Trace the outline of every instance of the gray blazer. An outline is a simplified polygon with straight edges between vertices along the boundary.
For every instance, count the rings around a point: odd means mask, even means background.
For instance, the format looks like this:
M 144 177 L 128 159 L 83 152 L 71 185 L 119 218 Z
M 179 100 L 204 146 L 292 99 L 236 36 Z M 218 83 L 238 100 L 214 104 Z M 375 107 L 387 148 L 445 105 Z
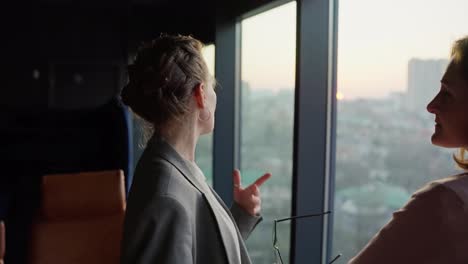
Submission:
M 187 163 L 170 145 L 160 138 L 153 136 L 138 163 L 128 199 L 124 227 L 121 256 L 121 264 L 184 264 L 188 263 L 219 264 L 235 264 L 235 252 L 226 249 L 233 248 L 234 241 L 228 236 L 229 232 L 218 225 L 216 213 L 213 206 L 205 196 L 203 189 L 196 180 L 194 168 Z M 261 221 L 261 217 L 253 217 L 235 204 L 229 210 L 224 203 L 215 193 L 217 199 L 235 222 L 239 240 L 241 258 L 242 264 L 250 264 L 251 260 L 248 255 L 244 241 L 257 224 Z

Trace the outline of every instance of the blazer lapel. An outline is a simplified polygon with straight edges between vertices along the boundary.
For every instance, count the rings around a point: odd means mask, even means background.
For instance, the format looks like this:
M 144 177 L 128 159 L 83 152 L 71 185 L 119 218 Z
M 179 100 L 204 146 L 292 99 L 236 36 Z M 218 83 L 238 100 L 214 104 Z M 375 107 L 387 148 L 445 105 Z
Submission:
M 231 249 L 235 248 L 233 244 L 234 241 L 225 236 L 230 233 L 226 225 L 223 220 L 222 216 L 220 216 L 211 200 L 206 197 L 206 191 L 212 191 L 210 190 L 206 190 L 199 181 L 195 175 L 199 172 L 186 163 L 186 161 L 163 139 L 155 136 L 154 135 L 148 143 L 152 145 L 153 154 L 158 155 L 173 165 L 184 177 L 188 181 L 197 189 L 201 192 L 205 200 L 208 204 L 214 216 L 217 223 L 217 229 L 222 239 L 229 264 L 238 264 L 234 255 L 235 254 Z M 235 222 L 229 210 L 227 212 L 231 219 Z M 220 199 L 215 192 L 212 192 L 216 199 Z M 226 209 L 224 202 L 219 203 Z M 235 224 L 238 236 L 239 238 L 240 234 Z
M 236 230 L 240 248 L 241 254 L 242 264 L 250 264 L 251 260 L 247 252 L 248 252 L 239 229 L 237 225 L 236 221 L 231 213 L 230 209 L 228 208 L 224 202 L 211 187 L 209 187 L 211 190 L 213 194 L 226 211 L 233 222 Z
M 209 187 L 213 194 L 221 205 L 228 214 L 232 220 L 233 221 L 235 222 L 235 220 L 232 215 L 229 208 L 228 208 L 224 202 L 219 196 L 212 188 L 213 187 Z

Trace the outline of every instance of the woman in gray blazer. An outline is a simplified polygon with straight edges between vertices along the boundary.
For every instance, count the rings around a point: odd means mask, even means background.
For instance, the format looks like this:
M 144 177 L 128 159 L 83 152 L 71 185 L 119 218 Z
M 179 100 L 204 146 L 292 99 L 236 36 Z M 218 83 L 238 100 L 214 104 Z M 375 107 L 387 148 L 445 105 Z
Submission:
M 129 83 L 122 91 L 122 100 L 132 111 L 150 124 L 153 130 L 153 135 L 137 165 L 127 204 L 121 255 L 121 264 L 141 264 L 146 263 L 159 264 L 212 263 L 247 264 L 251 263 L 244 241 L 260 221 L 260 200 L 259 187 L 272 175 L 268 173 L 259 178 L 255 183 L 246 188 L 240 186 L 241 179 L 239 170 L 233 172 L 234 189 L 234 203 L 230 210 L 207 183 L 204 175 L 195 162 L 195 148 L 200 135 L 210 133 L 214 126 L 214 115 L 216 107 L 215 80 L 210 74 L 201 53 L 202 43 L 192 37 L 164 35 L 142 46 L 138 52 L 134 64 L 129 66 Z

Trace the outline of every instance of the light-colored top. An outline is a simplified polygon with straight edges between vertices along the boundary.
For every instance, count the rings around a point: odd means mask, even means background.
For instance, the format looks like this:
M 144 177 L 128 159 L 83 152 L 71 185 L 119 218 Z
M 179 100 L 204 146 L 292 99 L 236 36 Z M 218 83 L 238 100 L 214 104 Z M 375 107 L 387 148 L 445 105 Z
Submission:
M 230 217 L 227 212 L 219 202 L 214 195 L 212 190 L 206 182 L 206 178 L 204 174 L 197 164 L 193 162 L 189 162 L 195 169 L 198 172 L 195 176 L 196 180 L 199 181 L 200 186 L 203 188 L 207 199 L 209 199 L 211 204 L 215 205 L 214 209 L 215 213 L 219 215 L 223 222 L 218 224 L 225 225 L 229 231 L 229 234 L 221 234 L 224 235 L 228 235 L 232 240 L 232 245 L 234 245 L 233 252 L 235 252 L 234 256 L 238 259 L 236 263 L 241 263 L 240 249 L 239 242 L 239 238 L 236 229 L 235 224 Z
M 401 209 L 394 213 L 389 223 L 383 227 L 358 255 L 353 258 L 349 263 L 354 264 L 372 264 L 376 263 L 383 264 L 397 263 L 452 264 L 468 264 L 468 174 L 461 174 L 432 182 L 413 194 L 409 202 Z

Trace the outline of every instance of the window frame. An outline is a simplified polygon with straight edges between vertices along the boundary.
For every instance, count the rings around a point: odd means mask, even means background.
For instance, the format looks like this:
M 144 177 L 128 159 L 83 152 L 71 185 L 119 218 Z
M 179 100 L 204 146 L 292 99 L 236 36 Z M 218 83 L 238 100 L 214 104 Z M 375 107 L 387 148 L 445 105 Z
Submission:
M 298 215 L 322 212 L 333 209 L 334 185 L 336 117 L 336 71 L 338 0 L 297 0 L 296 85 L 295 89 L 293 169 L 292 205 L 292 215 Z M 239 166 L 240 126 L 240 75 L 241 35 L 240 20 L 266 11 L 291 1 L 280 0 L 270 2 L 242 14 L 234 14 L 219 4 L 217 11 L 215 41 L 215 74 L 221 86 L 217 93 L 218 99 L 215 128 L 213 138 L 213 178 L 214 188 L 227 204 L 232 204 L 232 170 Z M 291 244 L 290 253 L 291 263 L 329 263 L 332 248 L 333 214 L 321 218 L 293 221 L 291 227 Z

